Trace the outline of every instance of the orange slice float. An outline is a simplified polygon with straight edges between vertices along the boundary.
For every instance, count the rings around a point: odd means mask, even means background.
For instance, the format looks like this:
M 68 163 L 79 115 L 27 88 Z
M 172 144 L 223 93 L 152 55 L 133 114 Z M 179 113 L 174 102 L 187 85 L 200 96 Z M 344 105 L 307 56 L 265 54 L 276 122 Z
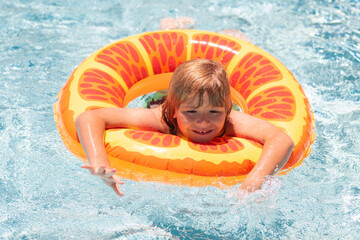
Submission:
M 66 147 L 75 155 L 86 162 L 86 156 L 78 139 L 75 124 L 76 117 L 83 112 L 93 109 L 108 107 L 126 107 L 129 102 L 144 94 L 168 88 L 172 73 L 181 63 L 194 58 L 214 59 L 222 63 L 228 72 L 233 101 L 239 105 L 245 113 L 264 119 L 274 124 L 287 133 L 294 141 L 295 147 L 288 162 L 279 173 L 283 174 L 297 166 L 310 154 L 311 146 L 315 139 L 313 114 L 309 103 L 301 87 L 289 70 L 270 54 L 251 44 L 226 35 L 211 32 L 191 30 L 170 30 L 144 33 L 119 40 L 93 53 L 76 68 L 58 94 L 58 100 L 54 106 L 54 116 L 58 129 Z M 206 144 L 201 144 L 189 142 L 177 136 L 155 132 L 127 129 L 112 129 L 105 132 L 105 145 L 112 167 L 116 168 L 121 177 L 138 181 L 152 181 L 191 186 L 204 186 L 211 185 L 219 187 L 235 185 L 243 180 L 259 159 L 262 149 L 262 145 L 247 139 L 228 137 L 217 138 Z

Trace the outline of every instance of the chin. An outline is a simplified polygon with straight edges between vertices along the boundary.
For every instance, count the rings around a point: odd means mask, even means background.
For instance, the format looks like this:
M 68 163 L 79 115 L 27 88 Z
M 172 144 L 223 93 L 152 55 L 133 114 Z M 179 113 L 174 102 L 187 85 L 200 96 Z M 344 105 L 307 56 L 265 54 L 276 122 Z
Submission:
M 219 135 L 220 129 L 219 131 L 215 130 L 208 134 L 197 134 L 190 130 L 191 131 L 186 131 L 184 135 L 183 133 L 182 136 L 186 137 L 189 141 L 196 143 L 208 143 L 212 141 L 214 139 Z
M 196 136 L 192 136 L 188 138 L 191 141 L 197 143 L 208 143 L 212 141 L 216 136 L 200 136 L 202 137 Z
M 196 139 L 188 139 L 191 141 L 195 143 L 208 143 L 213 139 L 207 140 L 209 139 L 200 139 L 202 140 Z

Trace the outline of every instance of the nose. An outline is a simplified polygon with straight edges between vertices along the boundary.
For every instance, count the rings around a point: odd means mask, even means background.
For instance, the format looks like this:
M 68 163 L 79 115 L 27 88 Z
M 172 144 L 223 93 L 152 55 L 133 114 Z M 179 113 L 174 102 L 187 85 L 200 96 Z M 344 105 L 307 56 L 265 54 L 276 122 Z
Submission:
M 196 120 L 197 123 L 200 124 L 206 124 L 210 122 L 209 117 L 206 113 L 201 113 Z

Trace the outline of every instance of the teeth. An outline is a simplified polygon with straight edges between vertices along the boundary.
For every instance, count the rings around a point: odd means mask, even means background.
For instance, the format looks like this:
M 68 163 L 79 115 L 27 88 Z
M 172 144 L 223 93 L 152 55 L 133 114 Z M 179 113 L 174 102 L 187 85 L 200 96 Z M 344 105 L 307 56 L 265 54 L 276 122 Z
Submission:
M 195 131 L 202 134 L 209 132 L 210 131 Z

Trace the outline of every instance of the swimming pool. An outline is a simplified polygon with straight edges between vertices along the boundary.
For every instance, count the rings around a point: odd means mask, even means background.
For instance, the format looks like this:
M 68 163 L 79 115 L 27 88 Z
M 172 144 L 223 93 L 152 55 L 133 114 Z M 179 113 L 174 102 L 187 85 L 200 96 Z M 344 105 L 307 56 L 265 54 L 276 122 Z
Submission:
M 16 0 L 0 4 L 0 73 L 0 239 L 278 239 L 353 239 L 360 234 L 360 119 L 360 1 L 269 1 L 183 1 L 170 4 L 164 0 L 153 3 L 149 1 L 69 1 L 44 0 L 40 1 Z M 303 87 L 311 103 L 315 114 L 317 139 L 313 145 L 313 152 L 301 165 L 285 176 L 277 177 L 261 191 L 241 202 L 227 195 L 234 189 L 222 190 L 212 187 L 193 188 L 127 181 L 123 187 L 126 197 L 120 198 L 98 180 L 79 167 L 82 163 L 66 150 L 60 138 L 53 120 L 53 104 L 60 89 L 75 67 L 92 52 L 120 38 L 146 31 L 157 30 L 161 17 L 188 16 L 197 19 L 196 29 L 219 30 L 225 28 L 235 28 L 243 30 L 253 43 L 266 50 L 283 62 L 294 74 Z M 257 203 L 259 198 L 264 199 L 263 203 Z

